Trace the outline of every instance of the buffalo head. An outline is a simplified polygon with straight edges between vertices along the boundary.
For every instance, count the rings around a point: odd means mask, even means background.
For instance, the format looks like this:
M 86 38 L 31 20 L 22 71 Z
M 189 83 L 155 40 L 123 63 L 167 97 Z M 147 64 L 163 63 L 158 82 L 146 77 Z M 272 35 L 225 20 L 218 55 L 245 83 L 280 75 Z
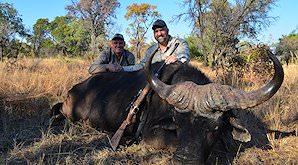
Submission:
M 241 132 L 240 134 L 233 130 L 232 134 L 234 139 L 246 142 L 250 140 L 250 135 L 246 129 L 242 127 L 238 121 L 230 115 L 230 110 L 235 109 L 245 109 L 254 107 L 270 99 L 278 90 L 283 82 L 284 74 L 282 66 L 276 57 L 269 51 L 269 58 L 273 61 L 275 74 L 272 79 L 268 84 L 261 88 L 250 92 L 246 92 L 227 85 L 223 85 L 215 83 L 210 83 L 203 85 L 199 85 L 191 81 L 187 81 L 175 84 L 166 84 L 158 79 L 154 74 L 151 68 L 151 64 L 154 52 L 151 55 L 145 64 L 145 72 L 148 82 L 156 93 L 174 107 L 174 118 L 176 125 L 178 143 L 174 158 L 175 163 L 189 163 L 193 164 L 204 163 L 209 154 L 212 147 L 220 134 L 225 128 L 224 121 L 228 121 L 228 123 Z

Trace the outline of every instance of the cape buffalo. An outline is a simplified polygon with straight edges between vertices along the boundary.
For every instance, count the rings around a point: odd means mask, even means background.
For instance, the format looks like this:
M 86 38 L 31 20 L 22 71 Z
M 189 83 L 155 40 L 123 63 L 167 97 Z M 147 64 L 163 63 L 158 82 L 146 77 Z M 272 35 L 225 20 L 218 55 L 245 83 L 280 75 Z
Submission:
M 171 148 L 175 149 L 174 155 L 172 159 L 175 164 L 203 164 L 206 160 L 215 143 L 222 134 L 231 131 L 234 139 L 245 142 L 250 141 L 250 135 L 247 130 L 243 127 L 233 115 L 230 110 L 233 109 L 244 109 L 256 106 L 264 102 L 270 98 L 275 94 L 282 84 L 284 75 L 282 66 L 275 56 L 270 51 L 269 55 L 274 65 L 274 76 L 268 84 L 260 89 L 250 92 L 246 92 L 234 88 L 230 86 L 213 83 L 200 71 L 190 65 L 177 62 L 173 64 L 165 66 L 162 70 L 158 79 L 153 73 L 162 63 L 156 63 L 151 65 L 152 55 L 147 62 L 144 71 L 112 73 L 99 73 L 76 85 L 69 91 L 67 99 L 62 103 L 55 105 L 52 109 L 56 117 L 62 114 L 73 121 L 87 121 L 93 126 L 106 131 L 115 132 L 119 127 L 127 115 L 128 111 L 126 110 L 136 94 L 147 84 L 146 77 L 153 90 L 148 94 L 146 100 L 140 105 L 141 113 L 136 114 L 135 121 L 125 131 L 125 135 L 133 135 L 141 129 L 141 137 L 143 142 L 158 148 Z

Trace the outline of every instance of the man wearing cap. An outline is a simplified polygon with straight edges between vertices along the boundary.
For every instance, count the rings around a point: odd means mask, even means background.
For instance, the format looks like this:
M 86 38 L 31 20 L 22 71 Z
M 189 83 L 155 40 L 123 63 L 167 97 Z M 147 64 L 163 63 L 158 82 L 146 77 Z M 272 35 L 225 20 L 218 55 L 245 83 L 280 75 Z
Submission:
M 135 63 L 135 56 L 129 51 L 125 49 L 124 50 L 125 43 L 123 35 L 116 33 L 112 38 L 110 42 L 110 48 L 108 48 L 102 51 L 94 62 L 90 67 L 89 70 L 88 70 L 90 74 L 93 74 L 101 72 L 117 72 L 121 71 L 122 67 L 120 66 L 125 66 L 134 65 Z
M 180 38 L 170 36 L 169 34 L 169 30 L 167 27 L 166 23 L 162 20 L 158 19 L 153 24 L 152 29 L 154 33 L 154 36 L 157 42 L 148 48 L 148 49 L 145 56 L 141 61 L 139 64 L 128 66 L 123 66 L 122 72 L 123 71 L 128 71 L 126 72 L 136 71 L 142 69 L 145 65 L 147 59 L 151 53 L 158 45 L 158 50 L 155 54 L 153 58 L 152 63 L 162 61 L 164 60 L 166 64 L 175 63 L 173 62 L 179 61 L 183 63 L 191 61 L 190 60 L 190 55 L 189 47 L 186 41 Z

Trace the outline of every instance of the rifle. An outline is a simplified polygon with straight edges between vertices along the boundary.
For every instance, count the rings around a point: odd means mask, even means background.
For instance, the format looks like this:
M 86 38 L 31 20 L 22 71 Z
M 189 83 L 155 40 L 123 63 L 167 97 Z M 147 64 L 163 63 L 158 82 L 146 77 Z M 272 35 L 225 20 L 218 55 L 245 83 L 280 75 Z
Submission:
M 150 90 L 151 88 L 148 82 L 145 87 L 141 90 L 139 91 L 139 95 L 135 101 L 133 103 L 129 110 L 129 112 L 126 119 L 124 120 L 116 132 L 110 140 L 109 138 L 109 142 L 113 150 L 114 151 L 115 151 L 126 128 L 131 123 L 133 116 L 137 113 L 139 109 L 138 107 L 144 99 Z M 165 63 L 163 63 L 159 68 L 155 74 L 157 76 L 158 76 L 162 68 L 164 67 Z M 174 48 L 170 55 L 172 55 L 174 51 L 175 51 L 179 44 L 180 43 L 176 43 Z M 154 54 L 158 51 L 158 46 L 151 54 L 150 56 Z

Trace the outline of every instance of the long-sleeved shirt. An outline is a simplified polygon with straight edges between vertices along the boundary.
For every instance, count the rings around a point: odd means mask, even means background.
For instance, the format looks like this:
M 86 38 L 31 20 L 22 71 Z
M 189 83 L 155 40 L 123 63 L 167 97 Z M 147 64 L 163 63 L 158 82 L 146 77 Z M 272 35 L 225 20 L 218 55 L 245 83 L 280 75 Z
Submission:
M 122 66 L 127 66 L 136 64 L 135 63 L 135 56 L 129 51 L 125 49 L 124 50 L 119 60 L 110 48 L 109 48 L 102 51 L 94 62 L 90 67 L 88 71 L 89 71 L 90 74 L 92 74 L 100 72 L 106 72 L 108 71 L 107 66 L 109 64 L 118 64 Z
M 155 54 L 152 60 L 152 64 L 153 63 L 165 60 L 165 58 L 171 54 L 176 56 L 178 60 L 184 63 L 185 62 L 189 62 L 190 60 L 190 52 L 188 44 L 185 40 L 179 38 L 173 37 L 170 36 L 170 38 L 166 48 L 165 52 L 162 52 L 160 48 L 158 50 Z M 130 72 L 139 70 L 143 68 L 144 67 L 146 62 L 150 55 L 158 45 L 156 42 L 155 44 L 154 44 L 147 49 L 146 55 L 138 64 L 129 66 L 123 66 L 123 71 Z M 179 44 L 177 48 L 174 50 L 175 44 L 177 43 Z

